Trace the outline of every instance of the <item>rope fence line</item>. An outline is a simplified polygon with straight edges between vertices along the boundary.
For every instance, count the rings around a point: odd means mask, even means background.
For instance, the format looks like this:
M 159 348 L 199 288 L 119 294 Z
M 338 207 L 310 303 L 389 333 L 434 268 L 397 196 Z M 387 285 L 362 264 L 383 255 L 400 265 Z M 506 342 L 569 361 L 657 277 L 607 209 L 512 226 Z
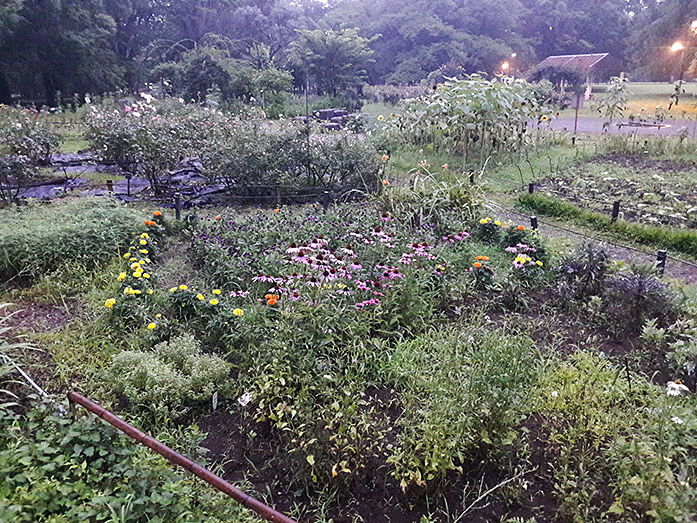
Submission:
M 594 241 L 608 244 L 618 248 L 626 249 L 647 256 L 653 254 L 629 245 L 621 244 L 602 238 L 600 238 L 546 221 L 538 218 L 539 223 L 551 228 L 556 229 Z M 489 203 L 494 207 L 498 207 L 501 211 L 510 213 L 529 219 L 530 216 L 513 209 L 504 206 L 494 202 Z M 696 268 L 697 268 L 697 263 L 695 263 L 667 254 L 667 258 L 682 264 Z

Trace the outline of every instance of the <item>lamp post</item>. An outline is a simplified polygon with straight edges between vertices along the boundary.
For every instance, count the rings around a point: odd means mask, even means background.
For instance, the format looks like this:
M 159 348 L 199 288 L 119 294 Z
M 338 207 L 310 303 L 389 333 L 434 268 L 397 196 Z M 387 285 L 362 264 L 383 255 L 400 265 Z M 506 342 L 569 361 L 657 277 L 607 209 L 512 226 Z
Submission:
M 685 47 L 679 40 L 673 43 L 670 49 L 670 51 L 674 53 L 680 51 L 681 55 L 680 59 L 679 82 L 682 82 L 683 78 L 684 60 L 685 51 Z
M 501 64 L 501 70 L 504 74 L 508 74 L 509 68 L 510 70 L 510 66 L 509 62 L 505 61 Z

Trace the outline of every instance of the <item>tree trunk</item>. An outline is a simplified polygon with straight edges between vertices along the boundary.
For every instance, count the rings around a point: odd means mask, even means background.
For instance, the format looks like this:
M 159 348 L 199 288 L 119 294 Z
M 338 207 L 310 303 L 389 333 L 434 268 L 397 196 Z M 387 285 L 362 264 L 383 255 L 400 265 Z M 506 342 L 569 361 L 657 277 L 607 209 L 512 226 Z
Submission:
M 44 72 L 43 75 L 43 81 L 45 90 L 46 102 L 47 107 L 57 107 L 57 92 L 55 80 L 51 74 Z
M 10 87 L 4 72 L 0 68 L 0 104 L 11 105 L 12 103 L 12 99 Z

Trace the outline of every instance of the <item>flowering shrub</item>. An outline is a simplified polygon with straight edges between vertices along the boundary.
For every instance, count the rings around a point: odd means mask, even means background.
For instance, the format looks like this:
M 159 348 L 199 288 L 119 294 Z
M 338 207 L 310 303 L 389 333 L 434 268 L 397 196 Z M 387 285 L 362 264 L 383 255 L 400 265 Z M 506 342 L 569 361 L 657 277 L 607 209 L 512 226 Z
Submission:
M 198 154 L 208 138 L 214 143 L 213 131 L 223 123 L 224 117 L 217 111 L 196 106 L 185 106 L 173 100 L 158 103 L 149 97 L 140 101 L 112 106 L 92 106 L 92 111 L 89 116 L 89 127 L 87 136 L 94 151 L 102 160 L 115 162 L 124 172 L 146 177 L 156 193 L 162 191 L 167 182 L 163 177 L 167 171 L 172 169 L 185 157 Z
M 38 118 L 39 114 L 35 111 L 12 108 L 7 106 L 0 106 L 0 199 L 7 201 L 17 196 L 22 186 L 27 185 L 38 175 L 38 166 L 47 161 L 50 155 L 56 148 L 58 144 L 58 137 Z

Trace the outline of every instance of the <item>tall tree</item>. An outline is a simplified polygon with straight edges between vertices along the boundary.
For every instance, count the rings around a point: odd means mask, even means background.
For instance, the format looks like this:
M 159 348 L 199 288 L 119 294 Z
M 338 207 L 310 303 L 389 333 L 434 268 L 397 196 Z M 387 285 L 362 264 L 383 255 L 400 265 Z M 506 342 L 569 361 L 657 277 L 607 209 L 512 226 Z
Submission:
M 15 27 L 20 20 L 19 13 L 23 5 L 23 0 L 6 0 L 0 7 L 0 51 L 4 48 L 5 43 L 12 37 L 12 33 Z M 12 103 L 12 99 L 10 87 L 5 71 L 9 66 L 6 56 L 0 53 L 0 104 L 4 104 L 8 105 Z
M 657 79 L 666 80 L 680 75 L 681 68 L 688 69 L 695 56 L 697 48 L 697 37 L 691 29 L 692 21 L 697 20 L 697 2 L 682 0 L 653 0 L 643 3 L 642 8 L 636 11 L 632 24 L 633 30 L 629 37 L 629 46 L 633 51 L 630 56 L 635 69 L 635 79 Z M 681 41 L 685 47 L 684 52 L 671 52 L 670 47 L 676 41 Z
M 19 14 L 21 18 L 12 34 L 0 49 L 0 55 L 8 57 L 9 67 L 20 80 L 25 91 L 35 92 L 37 83 L 43 86 L 46 103 L 51 106 L 57 105 L 57 93 L 85 93 L 91 90 L 104 91 L 116 87 L 119 83 L 122 72 L 118 66 L 111 45 L 111 39 L 116 30 L 114 19 L 104 13 L 102 3 L 98 0 L 25 0 Z
M 365 69 L 372 59 L 373 52 L 369 47 L 369 39 L 360 37 L 355 29 L 326 30 L 318 29 L 301 31 L 298 40 L 292 44 L 292 62 L 295 66 L 296 78 L 300 76 L 314 81 L 319 92 L 336 95 L 343 90 L 360 86 L 367 76 Z

